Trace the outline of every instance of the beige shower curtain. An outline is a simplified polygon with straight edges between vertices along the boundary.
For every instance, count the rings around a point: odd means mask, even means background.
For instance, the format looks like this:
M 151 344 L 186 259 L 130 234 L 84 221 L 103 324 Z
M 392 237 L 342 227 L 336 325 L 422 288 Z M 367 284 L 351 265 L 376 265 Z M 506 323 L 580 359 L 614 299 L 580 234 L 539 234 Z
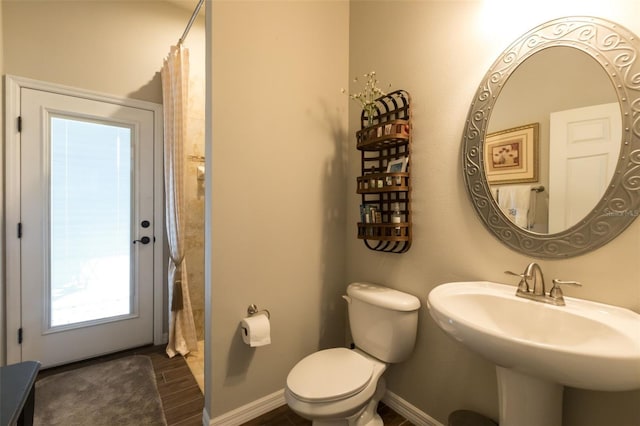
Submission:
M 164 119 L 164 164 L 165 186 L 165 212 L 169 247 L 168 288 L 170 306 L 169 319 L 169 339 L 166 351 L 171 358 L 177 354 L 185 355 L 192 351 L 197 351 L 197 339 L 189 293 L 187 277 L 187 267 L 184 252 L 184 198 L 183 183 L 185 158 L 183 148 L 186 136 L 189 72 L 189 50 L 179 45 L 172 46 L 169 54 L 164 63 L 161 74 L 162 80 Z

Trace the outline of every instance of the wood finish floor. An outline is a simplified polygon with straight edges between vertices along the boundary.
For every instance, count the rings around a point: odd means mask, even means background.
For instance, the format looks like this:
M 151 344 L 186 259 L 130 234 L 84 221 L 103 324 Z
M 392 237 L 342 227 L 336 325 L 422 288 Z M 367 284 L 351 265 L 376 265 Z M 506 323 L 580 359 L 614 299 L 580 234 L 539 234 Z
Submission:
M 156 376 L 158 390 L 163 404 L 164 411 L 168 426 L 202 426 L 202 418 L 204 403 L 204 398 L 197 383 L 183 357 L 177 356 L 171 359 L 166 355 L 164 346 L 147 346 L 70 364 L 63 366 L 46 369 L 40 372 L 38 378 L 102 362 L 133 355 L 144 355 L 149 356 L 152 362 Z M 297 415 L 285 405 L 243 424 L 243 426 L 294 426 L 311 425 L 311 422 Z M 414 426 L 410 422 L 400 416 L 381 402 L 378 409 L 385 426 Z

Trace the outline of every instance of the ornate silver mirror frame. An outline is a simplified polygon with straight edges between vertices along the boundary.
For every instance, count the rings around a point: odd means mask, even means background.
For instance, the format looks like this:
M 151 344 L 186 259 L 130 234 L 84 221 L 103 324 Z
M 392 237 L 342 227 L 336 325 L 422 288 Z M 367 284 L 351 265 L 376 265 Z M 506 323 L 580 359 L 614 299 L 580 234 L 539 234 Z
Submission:
M 463 167 L 465 183 L 473 205 L 484 224 L 498 239 L 508 246 L 524 254 L 540 258 L 563 258 L 580 255 L 600 247 L 614 238 L 627 228 L 640 213 L 640 63 L 637 59 L 640 50 L 638 38 L 631 32 L 615 23 L 592 17 L 568 17 L 551 21 L 534 28 L 510 45 L 493 64 L 480 84 L 470 108 L 463 136 Z M 493 198 L 486 178 L 484 160 L 484 144 L 488 121 L 499 94 L 510 75 L 524 61 L 537 52 L 555 46 L 564 46 L 578 49 L 589 55 L 598 62 L 609 76 L 617 93 L 622 115 L 622 137 L 620 155 L 614 175 L 609 186 L 596 206 L 583 220 L 566 230 L 555 234 L 538 234 L 518 227 L 503 214 Z

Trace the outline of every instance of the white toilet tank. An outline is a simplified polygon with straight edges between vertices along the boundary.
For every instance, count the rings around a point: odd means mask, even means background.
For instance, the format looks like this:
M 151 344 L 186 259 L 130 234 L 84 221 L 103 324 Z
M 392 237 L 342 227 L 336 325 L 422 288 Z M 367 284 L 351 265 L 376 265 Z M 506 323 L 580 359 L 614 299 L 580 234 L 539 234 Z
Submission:
M 418 298 L 409 294 L 382 286 L 366 283 L 352 283 L 347 288 L 347 297 L 350 328 L 356 347 L 382 361 L 390 363 L 397 363 L 406 360 L 413 351 L 417 332 L 418 314 L 420 303 Z

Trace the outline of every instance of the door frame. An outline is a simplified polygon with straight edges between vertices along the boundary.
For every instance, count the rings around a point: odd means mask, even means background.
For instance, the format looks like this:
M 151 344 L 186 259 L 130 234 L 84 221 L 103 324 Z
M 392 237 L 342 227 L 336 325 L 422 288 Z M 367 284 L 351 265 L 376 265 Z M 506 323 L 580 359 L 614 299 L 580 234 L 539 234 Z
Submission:
M 82 98 L 151 111 L 153 115 L 154 137 L 153 167 L 154 185 L 154 206 L 153 233 L 158 243 L 154 244 L 153 289 L 153 334 L 154 344 L 159 345 L 167 342 L 167 334 L 164 329 L 165 270 L 164 213 L 163 138 L 162 105 L 150 102 L 118 97 L 81 89 L 6 74 L 5 79 L 5 199 L 5 273 L 6 284 L 5 305 L 6 311 L 5 343 L 7 364 L 21 362 L 21 348 L 17 338 L 18 331 L 21 326 L 21 264 L 20 241 L 17 235 L 17 227 L 21 217 L 20 196 L 20 158 L 21 154 L 20 143 L 21 137 L 18 127 L 18 119 L 21 107 L 21 89 L 26 88 Z

